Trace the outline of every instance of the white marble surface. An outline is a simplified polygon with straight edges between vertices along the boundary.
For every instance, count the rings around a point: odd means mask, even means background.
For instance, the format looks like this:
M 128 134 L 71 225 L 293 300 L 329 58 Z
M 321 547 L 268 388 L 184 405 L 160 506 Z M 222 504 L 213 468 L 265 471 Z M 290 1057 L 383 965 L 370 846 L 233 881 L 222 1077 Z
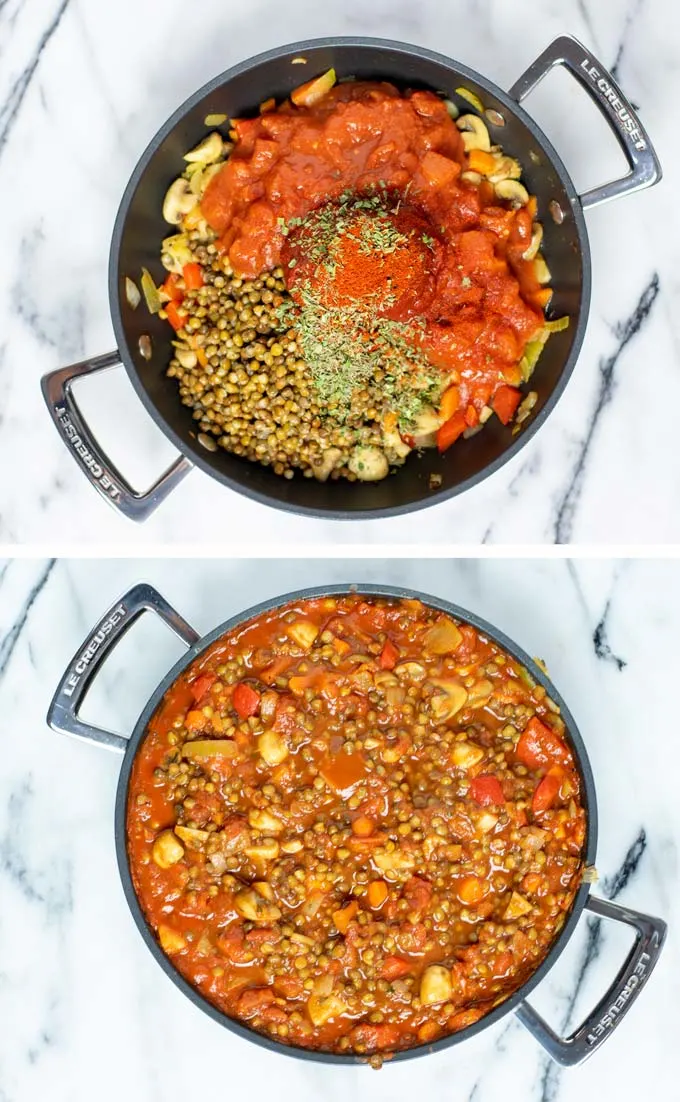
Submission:
M 286 562 L 60 561 L 55 566 L 31 560 L 0 564 L 0 1042 L 0 1098 L 5 1102 L 90 1102 L 165 1102 L 169 1099 L 217 1097 L 308 1102 L 389 1102 L 416 1097 L 434 1102 L 576 1102 L 607 1097 L 627 1102 L 650 1096 L 676 1102 L 680 1077 L 678 978 L 680 971 L 680 821 L 676 735 L 677 640 L 680 633 L 680 565 L 666 562 L 424 561 Z M 457 1049 L 380 1070 L 328 1067 L 268 1053 L 232 1036 L 191 1005 L 167 979 L 142 943 L 125 904 L 115 864 L 112 817 L 119 762 L 117 755 L 50 733 L 44 723 L 47 704 L 66 663 L 106 607 L 139 579 L 153 583 L 202 633 L 255 601 L 308 584 L 360 580 L 401 584 L 444 596 L 480 613 L 547 662 L 555 683 L 570 704 L 586 741 L 597 784 L 600 820 L 598 892 L 669 921 L 670 936 L 659 965 L 635 1006 L 606 1044 L 580 1069 L 559 1072 L 512 1016 Z M 86 718 L 122 732 L 129 729 L 158 680 L 182 650 L 170 633 L 145 616 L 124 640 L 93 688 Z M 583 919 L 565 954 L 531 999 L 552 1024 L 572 1028 L 612 981 L 630 941 L 609 922 L 586 945 L 587 923 Z
M 0 542 L 38 542 L 55 534 L 69 540 L 143 545 L 187 540 L 187 514 L 208 509 L 213 519 L 206 537 L 235 549 L 246 540 L 346 544 L 411 541 L 416 535 L 436 542 L 680 541 L 680 512 L 672 507 L 680 486 L 680 451 L 676 446 L 677 411 L 680 406 L 677 186 L 677 42 L 680 35 L 680 9 L 666 0 L 564 0 L 446 3 L 436 0 L 337 0 L 333 5 L 312 0 L 203 0 L 196 6 L 181 0 L 0 0 L 0 188 L 4 212 L 0 279 Z M 303 37 L 361 33 L 407 40 L 447 52 L 507 87 L 554 36 L 566 31 L 584 40 L 615 73 L 647 124 L 665 168 L 666 179 L 657 189 L 599 208 L 588 215 L 595 275 L 591 321 L 577 371 L 550 422 L 514 461 L 478 489 L 419 515 L 415 530 L 413 517 L 351 524 L 295 518 L 248 501 L 195 471 L 152 520 L 140 528 L 115 515 L 85 482 L 47 418 L 38 387 L 41 374 L 57 366 L 107 351 L 114 346 L 107 303 L 106 270 L 110 232 L 123 188 L 143 148 L 170 112 L 207 79 L 254 52 Z M 84 385 L 79 396 L 98 434 L 135 484 L 148 485 L 173 456 L 172 448 L 146 415 L 122 370 Z M 601 182 L 621 168 L 619 150 L 582 94 L 564 74 L 555 74 L 527 104 L 563 155 L 580 189 Z

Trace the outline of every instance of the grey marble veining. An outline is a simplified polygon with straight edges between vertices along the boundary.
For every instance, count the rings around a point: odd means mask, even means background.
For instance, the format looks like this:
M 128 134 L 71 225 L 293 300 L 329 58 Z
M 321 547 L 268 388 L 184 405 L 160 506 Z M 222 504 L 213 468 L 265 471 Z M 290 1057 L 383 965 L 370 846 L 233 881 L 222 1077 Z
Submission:
M 680 387 L 676 193 L 678 162 L 676 129 L 678 8 L 662 0 L 585 0 L 449 3 L 340 0 L 331 7 L 307 0 L 284 4 L 261 0 L 239 5 L 206 0 L 189 16 L 179 0 L 119 0 L 112 5 L 93 0 L 4 0 L 0 4 L 0 193 L 3 197 L 3 261 L 0 278 L 0 542 L 39 541 L 58 533 L 65 541 L 146 544 L 204 539 L 236 548 L 248 540 L 350 544 L 389 542 L 541 542 L 680 541 L 680 513 L 672 507 L 680 480 L 680 453 L 674 445 Z M 111 230 L 120 195 L 141 151 L 170 112 L 207 79 L 250 54 L 298 38 L 332 34 L 370 34 L 412 41 L 450 54 L 507 87 L 554 36 L 567 31 L 581 38 L 609 65 L 640 112 L 661 157 L 667 178 L 658 188 L 588 212 L 594 283 L 591 318 L 581 358 L 565 394 L 546 426 L 514 460 L 480 487 L 418 516 L 350 524 L 293 517 L 250 502 L 195 471 L 149 523 L 139 528 L 118 517 L 91 491 L 49 422 L 38 390 L 39 377 L 51 368 L 112 349 L 113 339 L 107 304 L 106 267 Z M 148 485 L 174 456 L 170 444 L 151 422 L 121 370 L 83 385 L 78 395 L 101 441 L 135 485 Z M 617 145 L 581 93 L 564 74 L 554 74 L 526 103 L 561 153 L 581 191 L 621 172 Z M 212 516 L 209 528 L 195 532 L 185 520 L 195 514 Z
M 0 1099 L 4 1102 L 87 1102 L 95 1090 L 99 1102 L 148 1102 L 226 1092 L 230 1098 L 277 1096 L 286 1101 L 391 1102 L 416 1096 L 439 1102 L 576 1102 L 609 1096 L 628 1102 L 654 1094 L 671 1102 L 678 1098 L 680 1059 L 677 1046 L 680 900 L 678 775 L 673 712 L 680 616 L 680 564 L 661 561 L 586 562 L 489 560 L 315 561 L 159 561 L 154 559 L 0 563 L 0 981 Z M 579 1070 L 559 1071 L 512 1016 L 448 1052 L 381 1070 L 329 1068 L 256 1050 L 219 1027 L 189 1003 L 165 977 L 140 940 L 124 901 L 115 862 L 112 815 L 120 757 L 47 731 L 43 717 L 63 668 L 104 610 L 140 579 L 153 583 L 202 634 L 255 602 L 306 585 L 350 580 L 390 583 L 437 594 L 481 614 L 545 662 L 580 726 L 596 780 L 600 824 L 595 893 L 667 919 L 671 931 L 662 960 L 636 1005 L 605 1045 Z M 530 999 L 548 1021 L 566 1032 L 578 1023 L 611 982 L 630 944 L 619 927 L 583 918 L 560 960 Z M 132 629 L 100 674 L 87 701 L 86 719 L 122 733 L 130 730 L 149 694 L 183 648 L 170 632 L 145 616 Z

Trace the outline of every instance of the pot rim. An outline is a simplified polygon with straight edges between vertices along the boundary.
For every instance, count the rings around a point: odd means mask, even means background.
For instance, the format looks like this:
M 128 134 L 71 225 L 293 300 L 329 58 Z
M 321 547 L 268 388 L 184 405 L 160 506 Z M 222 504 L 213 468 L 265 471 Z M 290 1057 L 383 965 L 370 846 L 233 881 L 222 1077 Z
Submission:
M 114 825 L 116 856 L 124 893 L 134 921 L 145 943 L 166 974 L 191 1002 L 218 1023 L 240 1037 L 280 1054 L 330 1064 L 367 1064 L 370 1057 L 362 1055 L 326 1053 L 286 1044 L 255 1031 L 221 1011 L 184 978 L 161 949 L 145 917 L 133 884 L 128 860 L 126 820 L 128 787 L 133 764 L 147 727 L 165 693 L 196 657 L 229 631 L 264 613 L 294 602 L 318 597 L 356 594 L 363 597 L 414 598 L 429 606 L 470 624 L 494 640 L 525 667 L 559 707 L 573 748 L 583 785 L 583 796 L 586 813 L 586 836 L 583 853 L 584 865 L 595 864 L 598 824 L 595 785 L 586 748 L 571 712 L 549 677 L 511 638 L 481 617 L 445 599 L 402 587 L 357 583 L 346 583 L 305 588 L 270 598 L 234 615 L 197 640 L 163 677 L 142 710 L 128 742 L 119 776 L 115 802 Z M 396 1052 L 386 1063 L 413 1058 L 441 1051 L 474 1036 L 518 1007 L 547 974 L 563 951 L 574 930 L 590 892 L 590 884 L 582 883 L 575 897 L 566 922 L 555 938 L 548 953 L 522 986 L 507 999 L 472 1025 L 431 1043 Z
M 298 515 L 334 520 L 364 520 L 398 516 L 436 505 L 461 494 L 491 477 L 520 452 L 548 418 L 565 390 L 580 354 L 589 315 L 592 283 L 590 248 L 583 210 L 578 193 L 565 166 L 552 144 L 537 124 L 515 99 L 483 75 L 447 56 L 420 46 L 389 39 L 358 36 L 339 36 L 298 41 L 260 53 L 234 65 L 206 83 L 183 102 L 157 131 L 138 160 L 123 194 L 115 220 L 109 255 L 108 282 L 110 312 L 120 358 L 136 393 L 154 421 L 179 452 L 205 473 L 238 493 L 261 504 Z M 568 196 L 579 244 L 582 273 L 578 313 L 572 345 L 557 382 L 541 410 L 498 457 L 474 475 L 453 487 L 432 491 L 423 486 L 423 497 L 401 505 L 370 509 L 322 508 L 289 503 L 242 483 L 212 466 L 198 443 L 191 449 L 155 406 L 142 383 L 129 348 L 121 308 L 121 286 L 119 278 L 119 254 L 129 208 L 143 174 L 161 144 L 176 126 L 202 99 L 241 75 L 288 54 L 295 56 L 315 48 L 364 48 L 406 55 L 442 65 L 458 77 L 472 80 L 496 98 L 525 125 L 548 158 Z

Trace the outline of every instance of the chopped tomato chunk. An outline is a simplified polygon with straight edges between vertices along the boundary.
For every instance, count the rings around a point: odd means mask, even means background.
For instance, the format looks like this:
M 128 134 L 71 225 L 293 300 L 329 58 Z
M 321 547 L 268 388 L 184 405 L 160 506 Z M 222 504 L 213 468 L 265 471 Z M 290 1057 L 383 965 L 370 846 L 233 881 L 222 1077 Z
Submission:
M 495 776 L 487 774 L 483 774 L 474 778 L 470 783 L 469 794 L 476 802 L 483 806 L 499 805 L 505 803 L 505 798 L 501 784 Z
M 232 699 L 233 705 L 240 718 L 244 719 L 252 716 L 256 714 L 259 708 L 260 702 L 260 694 L 249 685 L 242 682 L 235 687 Z

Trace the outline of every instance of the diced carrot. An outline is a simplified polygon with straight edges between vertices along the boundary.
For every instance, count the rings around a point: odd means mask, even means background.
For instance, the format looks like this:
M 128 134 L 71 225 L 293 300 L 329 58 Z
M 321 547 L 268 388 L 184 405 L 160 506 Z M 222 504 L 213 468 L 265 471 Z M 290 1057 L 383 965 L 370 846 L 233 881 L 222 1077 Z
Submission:
M 334 637 L 331 644 L 336 653 L 342 657 L 348 654 L 351 650 L 351 645 L 344 640 Z
M 192 710 L 187 713 L 185 721 L 186 728 L 191 731 L 201 731 L 207 726 L 208 720 L 201 710 Z
M 186 289 L 187 291 L 200 289 L 204 283 L 201 266 L 197 263 L 191 262 L 184 265 L 182 271 Z
M 509 424 L 516 412 L 521 400 L 522 395 L 520 390 L 514 387 L 503 385 L 494 394 L 491 404 L 500 421 L 505 425 Z
M 532 894 L 538 893 L 545 882 L 543 875 L 537 873 L 527 873 L 523 878 L 520 884 L 522 891 Z
M 479 421 L 479 415 L 473 404 L 467 406 L 465 413 L 465 420 L 468 427 L 473 427 L 477 425 Z
M 392 981 L 410 974 L 413 972 L 413 965 L 397 956 L 390 955 L 386 957 L 380 970 L 380 977 L 388 981 Z
M 480 903 L 488 893 L 489 889 L 488 882 L 476 876 L 468 876 L 461 881 L 458 887 L 457 892 L 459 898 L 465 905 L 475 905 Z
M 380 908 L 388 897 L 388 887 L 385 881 L 381 880 L 377 880 L 369 883 L 367 891 L 367 897 L 370 906 L 375 909 Z
M 498 164 L 497 160 L 492 154 L 479 149 L 471 149 L 468 154 L 469 169 L 482 175 L 487 176 L 492 175 L 498 168 Z
M 533 221 L 535 219 L 537 212 L 537 200 L 536 196 L 531 195 L 525 209 Z
M 232 698 L 232 702 L 235 709 L 240 718 L 245 719 L 250 717 L 256 714 L 259 708 L 260 702 L 260 694 L 251 686 L 241 682 L 235 688 Z
M 274 97 L 270 97 L 259 105 L 260 114 L 264 114 L 269 112 L 275 109 L 276 105 L 276 101 Z
M 360 815 L 352 822 L 352 829 L 355 835 L 359 837 L 368 837 L 374 832 L 375 823 L 371 819 L 364 815 Z
M 437 447 L 440 453 L 445 452 L 462 434 L 468 426 L 463 413 L 458 411 L 446 422 L 439 429 L 437 435 Z
M 178 331 L 183 328 L 186 320 L 186 315 L 180 312 L 176 303 L 171 301 L 166 304 L 164 308 L 167 316 L 167 319 L 175 330 Z
M 351 791 L 364 777 L 366 773 L 366 766 L 363 756 L 359 753 L 348 754 L 341 752 L 333 756 L 326 758 L 319 767 L 319 773 L 330 787 L 336 792 L 343 793 Z
M 546 287 L 534 292 L 532 297 L 537 304 L 543 309 L 547 307 L 552 297 L 553 293 L 552 289 L 550 287 Z
M 304 692 L 306 688 L 311 687 L 314 683 L 316 675 L 312 674 L 307 675 L 296 675 L 290 678 L 288 682 L 288 687 L 292 693 L 298 695 Z
M 255 1016 L 266 1007 L 271 1006 L 275 1000 L 275 994 L 271 988 L 252 988 L 243 992 L 239 998 L 237 1006 L 239 1014 L 245 1016 Z
M 338 931 L 342 934 L 346 934 L 350 923 L 356 915 L 358 911 L 358 903 L 355 899 L 343 908 L 333 912 L 333 921 Z
M 380 669 L 391 670 L 395 666 L 400 654 L 399 650 L 388 638 L 384 645 L 379 660 Z
M 420 171 L 429 183 L 438 188 L 444 187 L 457 179 L 460 172 L 460 165 L 449 158 L 430 150 L 423 157 L 420 164 Z
M 208 361 L 207 356 L 205 349 L 200 346 L 196 348 L 196 354 L 199 364 L 203 367 L 207 366 Z
M 322 75 L 301 85 L 292 92 L 290 98 L 295 106 L 310 107 L 317 103 L 329 92 L 336 82 L 336 74 L 333 68 Z
M 428 1021 L 419 1027 L 417 1034 L 418 1038 L 422 1043 L 427 1043 L 435 1039 L 440 1032 L 440 1027 L 438 1023 L 433 1021 Z
M 162 285 L 159 290 L 167 296 L 168 300 L 177 303 L 181 303 L 184 296 L 182 290 L 177 286 L 179 278 L 176 273 L 170 273 Z
M 460 398 L 460 388 L 454 385 L 448 388 L 442 397 L 439 412 L 445 424 L 458 410 Z

